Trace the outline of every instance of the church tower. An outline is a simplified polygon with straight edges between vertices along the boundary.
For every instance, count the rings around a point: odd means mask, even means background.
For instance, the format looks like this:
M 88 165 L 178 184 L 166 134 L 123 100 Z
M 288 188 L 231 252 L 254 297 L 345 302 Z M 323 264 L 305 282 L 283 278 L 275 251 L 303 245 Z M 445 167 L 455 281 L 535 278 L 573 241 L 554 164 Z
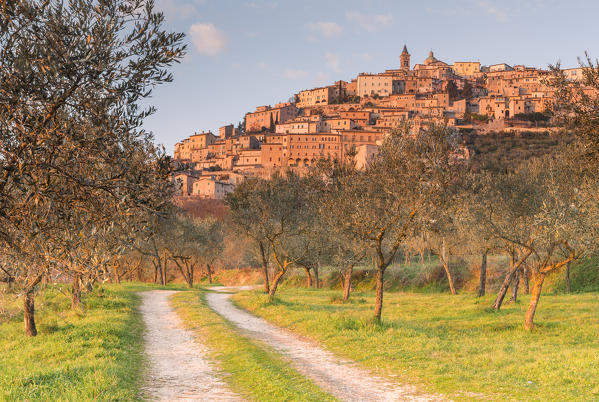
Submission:
M 400 63 L 401 69 L 406 70 L 410 70 L 410 55 L 408 52 L 406 45 L 404 45 L 403 50 L 400 56 Z

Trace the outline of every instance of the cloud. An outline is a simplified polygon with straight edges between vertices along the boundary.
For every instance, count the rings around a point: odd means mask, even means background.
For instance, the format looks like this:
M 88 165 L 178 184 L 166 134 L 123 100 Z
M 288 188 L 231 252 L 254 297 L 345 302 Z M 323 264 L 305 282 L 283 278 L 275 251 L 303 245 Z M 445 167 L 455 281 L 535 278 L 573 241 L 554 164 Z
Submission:
M 476 4 L 488 14 L 494 17 L 497 21 L 502 22 L 506 21 L 506 14 L 504 11 L 497 8 L 493 5 L 491 4 L 487 1 L 480 1 Z
M 350 11 L 346 13 L 346 18 L 351 22 L 363 29 L 369 32 L 374 32 L 382 29 L 388 25 L 393 21 L 393 17 L 389 15 L 373 15 L 365 14 L 357 12 Z
M 192 42 L 198 52 L 202 54 L 213 56 L 223 50 L 226 44 L 226 39 L 222 32 L 217 29 L 213 24 L 207 23 L 206 24 L 200 23 L 195 23 L 190 28 L 189 33 Z
M 291 79 L 296 79 L 304 77 L 307 75 L 307 72 L 303 70 L 293 69 L 288 69 L 284 72 L 283 76 L 286 78 Z
M 338 55 L 331 53 L 326 52 L 328 53 L 325 53 L 325 62 L 328 68 L 336 72 L 340 72 L 341 71 L 340 66 L 340 60 Z
M 197 18 L 199 14 L 198 6 L 206 2 L 203 0 L 191 0 L 193 1 L 185 0 L 157 0 L 155 6 L 156 10 L 164 12 L 167 20 L 182 20 L 192 18 Z
M 316 33 L 329 38 L 334 37 L 340 35 L 343 31 L 343 27 L 334 22 L 326 22 L 319 22 L 313 23 L 308 25 L 309 29 L 315 33 Z

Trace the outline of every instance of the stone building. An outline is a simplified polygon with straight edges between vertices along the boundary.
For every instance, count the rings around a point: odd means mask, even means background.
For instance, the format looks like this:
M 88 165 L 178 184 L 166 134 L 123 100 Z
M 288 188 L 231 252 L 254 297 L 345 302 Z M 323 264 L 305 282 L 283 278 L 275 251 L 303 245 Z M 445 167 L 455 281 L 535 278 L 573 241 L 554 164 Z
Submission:
M 297 100 L 296 104 L 298 108 L 303 108 L 313 106 L 322 105 L 326 105 L 335 101 L 339 98 L 339 86 L 334 85 L 301 91 L 297 94 Z
M 403 70 L 409 71 L 410 69 L 410 55 L 408 52 L 406 45 L 404 43 L 404 46 L 402 52 L 400 56 L 400 68 Z
M 453 67 L 452 65 L 453 72 L 457 75 L 464 77 L 472 77 L 476 75 L 480 70 L 480 62 L 454 62 Z
M 276 104 L 274 108 L 267 106 L 258 106 L 255 111 L 251 113 L 247 113 L 245 119 L 246 120 L 245 129 L 246 133 L 257 132 L 274 128 L 274 125 L 288 121 L 298 116 L 299 112 L 295 104 L 287 102 L 285 103 Z

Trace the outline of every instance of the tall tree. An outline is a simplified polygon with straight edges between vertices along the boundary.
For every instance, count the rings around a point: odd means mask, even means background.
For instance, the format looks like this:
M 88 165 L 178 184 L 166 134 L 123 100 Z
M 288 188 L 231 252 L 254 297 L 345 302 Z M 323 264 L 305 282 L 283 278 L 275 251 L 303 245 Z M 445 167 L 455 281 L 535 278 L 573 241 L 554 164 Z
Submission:
M 451 102 L 452 101 L 457 100 L 459 96 L 459 91 L 456 84 L 454 80 L 448 80 L 447 83 L 446 90 L 449 96 Z

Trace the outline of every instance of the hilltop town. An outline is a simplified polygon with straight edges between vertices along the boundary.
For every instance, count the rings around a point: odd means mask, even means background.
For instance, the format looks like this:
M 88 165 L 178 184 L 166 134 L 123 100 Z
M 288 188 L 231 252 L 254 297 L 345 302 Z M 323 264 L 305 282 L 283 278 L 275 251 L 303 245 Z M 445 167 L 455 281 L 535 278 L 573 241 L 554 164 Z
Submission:
M 486 66 L 477 61 L 462 61 L 449 64 L 437 59 L 431 51 L 423 62 L 412 66 L 406 45 L 400 55 L 400 67 L 379 73 L 361 73 L 349 82 L 337 81 L 332 85 L 304 90 L 297 93 L 291 101 L 268 106 L 260 106 L 245 115 L 243 123 L 220 127 L 218 135 L 209 131 L 194 134 L 175 145 L 174 159 L 186 168 L 175 176 L 182 186 L 180 195 L 214 199 L 221 199 L 248 175 L 268 177 L 275 171 L 291 169 L 301 173 L 321 158 L 343 160 L 350 152 L 359 167 L 364 166 L 376 152 L 385 135 L 404 122 L 409 122 L 415 130 L 431 124 L 446 124 L 460 129 L 482 133 L 501 130 L 544 129 L 550 124 L 549 108 L 553 99 L 553 89 L 544 82 L 551 72 L 522 65 L 511 66 L 504 63 Z M 583 67 L 563 70 L 568 79 L 581 80 L 583 76 Z

